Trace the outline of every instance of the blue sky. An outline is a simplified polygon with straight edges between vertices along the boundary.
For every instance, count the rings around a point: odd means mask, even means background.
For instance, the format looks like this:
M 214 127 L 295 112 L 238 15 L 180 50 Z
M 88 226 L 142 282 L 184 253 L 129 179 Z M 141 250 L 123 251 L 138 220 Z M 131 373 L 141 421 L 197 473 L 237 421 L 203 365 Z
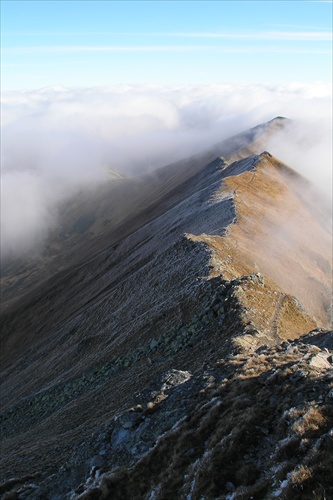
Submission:
M 39 88 L 54 85 L 81 87 L 128 83 L 169 84 L 252 83 L 329 82 L 332 78 L 332 2 L 322 1 L 189 1 L 93 1 L 29 1 L 1 0 L 1 42 L 2 90 Z

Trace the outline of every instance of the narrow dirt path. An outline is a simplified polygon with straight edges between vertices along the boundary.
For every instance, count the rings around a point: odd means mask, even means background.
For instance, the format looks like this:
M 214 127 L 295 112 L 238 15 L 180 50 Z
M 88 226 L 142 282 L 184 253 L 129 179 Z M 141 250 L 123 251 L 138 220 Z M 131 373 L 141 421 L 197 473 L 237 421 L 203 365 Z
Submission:
M 278 337 L 278 328 L 279 322 L 283 307 L 286 296 L 284 293 L 281 293 L 278 301 L 276 307 L 274 314 L 272 318 L 271 327 L 271 329 L 273 336 Z

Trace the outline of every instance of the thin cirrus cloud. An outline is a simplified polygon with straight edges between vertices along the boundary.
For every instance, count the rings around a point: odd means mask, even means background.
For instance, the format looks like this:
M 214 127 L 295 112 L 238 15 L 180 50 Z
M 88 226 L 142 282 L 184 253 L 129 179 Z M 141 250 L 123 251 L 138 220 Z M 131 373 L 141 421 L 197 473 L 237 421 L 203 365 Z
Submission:
M 332 32 L 315 32 L 311 31 L 307 32 L 293 31 L 295 32 L 283 31 L 266 31 L 268 32 L 244 33 L 185 33 L 166 33 L 162 35 L 167 36 L 194 37 L 234 39 L 247 40 L 273 40 L 280 41 L 284 40 L 289 41 L 332 41 Z
M 217 32 L 125 32 L 38 32 L 24 33 L 28 36 L 77 36 L 84 36 L 137 37 L 138 44 L 118 43 L 101 44 L 88 42 L 77 44 L 52 45 L 48 44 L 27 46 L 9 47 L 3 47 L 2 51 L 4 55 L 26 54 L 61 53 L 118 52 L 201 52 L 210 51 L 222 53 L 260 53 L 321 54 L 330 54 L 332 50 L 331 46 L 323 46 L 322 42 L 332 42 L 332 33 L 327 31 L 281 31 L 273 30 L 252 33 L 244 32 L 237 33 Z M 184 44 L 168 43 L 162 43 L 162 40 L 197 40 L 202 42 L 197 44 L 189 43 Z M 255 44 L 257 42 L 267 41 L 272 43 L 266 46 Z M 226 41 L 236 42 L 234 46 L 223 45 Z M 303 42 L 311 42 L 311 46 L 299 46 Z M 286 45 L 282 42 L 295 42 L 295 46 Z M 214 44 L 201 43 L 205 41 L 213 40 Z M 159 43 L 149 43 L 157 38 L 159 38 Z M 145 44 L 138 43 L 145 36 Z M 6 35 L 12 36 L 12 32 Z M 275 41 L 280 45 L 274 45 Z
M 98 46 L 92 45 L 65 45 L 63 46 L 43 46 L 19 47 L 8 49 L 4 49 L 2 53 L 15 54 L 34 54 L 39 53 L 43 54 L 50 53 L 78 53 L 101 52 L 197 52 L 201 51 L 227 53 L 237 53 L 241 54 L 254 53 L 273 53 L 306 54 L 331 54 L 332 49 L 316 49 L 280 47 L 263 47 L 259 46 L 249 47 L 223 47 L 216 45 L 157 45 L 131 46 L 109 45 Z
M 87 36 L 91 35 L 96 36 L 110 35 L 129 36 L 175 37 L 198 38 L 214 38 L 240 40 L 252 40 L 301 41 L 332 41 L 332 33 L 329 31 L 284 31 L 272 30 L 270 31 L 259 31 L 255 33 L 230 33 L 208 32 L 92 32 L 63 32 L 59 31 L 49 32 L 3 32 L 2 36 L 52 36 L 74 35 L 76 36 L 83 35 Z

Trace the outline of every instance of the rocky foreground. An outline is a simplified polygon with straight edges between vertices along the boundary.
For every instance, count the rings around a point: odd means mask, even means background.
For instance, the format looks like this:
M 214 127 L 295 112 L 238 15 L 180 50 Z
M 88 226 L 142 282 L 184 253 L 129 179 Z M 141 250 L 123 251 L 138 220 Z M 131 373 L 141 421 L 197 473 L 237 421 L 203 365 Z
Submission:
M 69 498 L 91 499 L 100 498 L 190 498 L 194 499 L 209 498 L 331 498 L 333 494 L 331 473 L 333 456 L 333 387 L 332 358 L 327 349 L 333 349 L 333 333 L 315 332 L 296 341 L 286 341 L 273 347 L 262 346 L 251 355 L 236 354 L 203 367 L 201 373 L 192 374 L 186 371 L 171 370 L 162 377 L 160 390 L 152 391 L 150 401 L 116 417 L 96 438 L 96 457 L 88 478 Z M 109 471 L 108 459 L 113 465 L 113 470 Z
M 160 171 L 145 181 L 145 196 L 125 197 L 127 181 L 121 185 L 124 215 L 112 221 L 113 206 L 107 199 L 90 197 L 88 214 L 86 205 L 65 208 L 67 217 L 57 235 L 52 236 L 45 259 L 6 267 L 2 337 L 1 494 L 3 499 L 210 499 L 313 498 L 322 500 L 333 497 L 333 406 L 331 272 L 331 234 L 327 210 L 305 180 L 264 150 L 265 138 L 283 124 L 280 118 L 226 144 L 218 145 L 204 155 Z M 92 223 L 77 233 L 75 219 L 81 211 Z M 101 199 L 104 223 L 97 222 Z M 62 271 L 55 272 L 57 262 Z
M 332 365 L 333 333 L 317 330 L 294 341 L 285 341 L 270 347 L 263 345 L 251 354 L 234 354 L 205 365 L 195 373 L 173 369 L 164 374 L 155 389 L 142 395 L 139 404 L 114 416 L 86 441 L 73 446 L 71 458 L 56 473 L 49 476 L 34 474 L 20 478 L 12 478 L 0 486 L 4 498 L 66 498 L 71 499 L 214 498 L 242 499 L 261 498 L 332 498 L 333 488 L 331 474 L 333 462 L 333 380 Z M 83 470 L 89 470 L 86 479 L 74 487 Z

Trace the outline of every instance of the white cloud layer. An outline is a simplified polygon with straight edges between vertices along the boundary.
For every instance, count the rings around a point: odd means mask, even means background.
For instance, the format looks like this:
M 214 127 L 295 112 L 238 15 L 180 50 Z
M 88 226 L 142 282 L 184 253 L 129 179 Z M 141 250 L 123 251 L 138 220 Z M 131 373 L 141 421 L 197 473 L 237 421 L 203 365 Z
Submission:
M 196 152 L 223 139 L 280 115 L 296 120 L 292 131 L 282 132 L 272 140 L 266 149 L 315 183 L 327 196 L 331 198 L 332 168 L 332 98 L 330 85 L 317 83 L 310 85 L 297 84 L 285 86 L 259 85 L 225 85 L 164 87 L 154 86 L 123 86 L 83 89 L 47 88 L 34 91 L 5 92 L 2 99 L 2 156 L 1 251 L 4 258 L 10 255 L 19 256 L 41 244 L 56 221 L 56 205 L 81 187 L 104 180 L 106 166 L 128 173 L 137 173 L 156 168 Z

